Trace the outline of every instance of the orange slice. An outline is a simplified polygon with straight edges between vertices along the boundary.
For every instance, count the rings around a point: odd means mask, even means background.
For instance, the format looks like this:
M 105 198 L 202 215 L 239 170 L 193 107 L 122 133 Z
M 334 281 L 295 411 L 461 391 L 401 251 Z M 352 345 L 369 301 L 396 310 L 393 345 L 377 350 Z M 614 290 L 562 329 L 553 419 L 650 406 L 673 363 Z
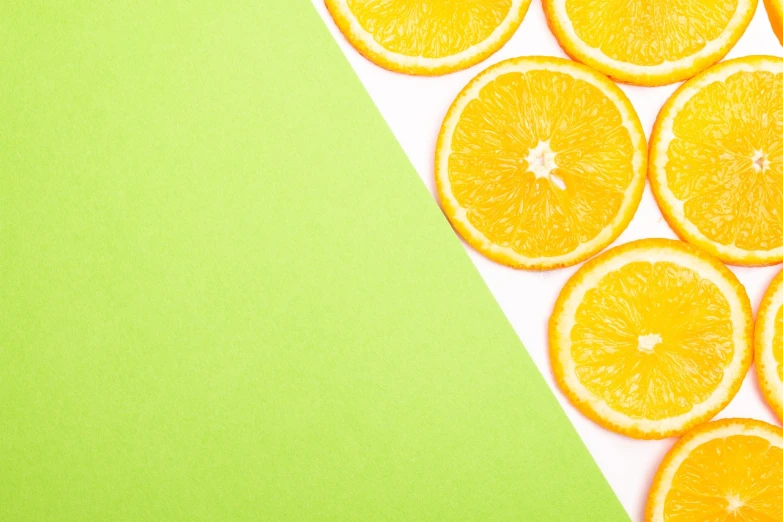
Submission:
M 728 419 L 709 423 L 697 428 L 678 441 L 664 459 L 657 472 L 648 499 L 645 520 L 649 522 L 666 522 L 723 521 L 768 522 L 783 520 L 783 430 L 764 422 L 748 419 Z
M 757 372 L 761 389 L 768 403 L 776 413 L 780 419 L 783 419 L 783 272 L 780 272 L 772 281 L 762 301 L 757 315 L 755 335 L 755 359 Z
M 736 43 L 748 25 L 756 8 L 757 0 L 657 0 L 653 1 L 625 0 L 544 0 L 543 4 L 549 25 L 565 52 L 575 59 L 590 66 L 619 81 L 648 86 L 668 84 L 687 79 L 720 60 Z
M 764 0 L 765 7 L 773 30 L 779 41 L 783 44 L 783 3 L 779 0 Z
M 685 243 L 666 239 L 644 239 L 614 248 L 588 262 L 568 281 L 558 298 L 549 324 L 550 356 L 555 378 L 562 391 L 581 412 L 604 427 L 635 438 L 657 439 L 680 434 L 712 417 L 727 405 L 739 388 L 752 360 L 751 341 L 753 322 L 750 302 L 741 283 L 722 263 Z
M 766 265 L 783 261 L 783 101 L 783 59 L 757 56 L 727 61 L 710 68 L 679 88 L 661 109 L 651 137 L 649 176 L 653 192 L 666 219 L 678 235 L 726 262 L 741 265 Z
M 635 110 L 620 89 L 611 81 L 591 69 L 571 61 L 556 58 L 528 57 L 504 61 L 482 72 L 463 89 L 447 113 L 438 138 L 435 169 L 437 187 L 443 209 L 457 231 L 477 250 L 497 262 L 518 268 L 547 269 L 571 265 L 590 257 L 613 241 L 628 224 L 639 203 L 643 189 L 646 164 L 645 138 Z
M 417 75 L 438 75 L 464 69 L 482 61 L 502 47 L 511 37 L 521 23 L 531 0 L 484 0 L 480 2 L 468 2 L 440 0 L 325 0 L 325 4 L 343 35 L 363 55 L 374 63 L 390 70 Z

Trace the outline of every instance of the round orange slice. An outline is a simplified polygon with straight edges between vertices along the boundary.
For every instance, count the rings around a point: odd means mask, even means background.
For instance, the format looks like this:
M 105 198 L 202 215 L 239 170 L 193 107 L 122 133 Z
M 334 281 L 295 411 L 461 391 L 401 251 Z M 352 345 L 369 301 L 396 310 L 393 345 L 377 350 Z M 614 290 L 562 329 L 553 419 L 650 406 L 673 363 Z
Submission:
M 757 316 L 755 332 L 755 359 L 757 372 L 761 389 L 768 403 L 781 420 L 783 417 L 783 270 L 772 281 L 761 303 Z
M 757 56 L 727 61 L 708 69 L 680 87 L 661 109 L 651 137 L 649 175 L 653 192 L 665 218 L 679 236 L 726 262 L 741 265 L 767 265 L 783 261 L 783 117 L 783 59 Z
M 521 23 L 531 0 L 484 0 L 480 2 L 470 2 L 439 0 L 325 0 L 326 6 L 340 30 L 354 48 L 371 61 L 389 70 L 416 75 L 438 75 L 464 69 L 482 61 L 498 50 L 509 40 Z
M 459 94 L 445 117 L 438 139 L 435 162 L 436 182 L 442 208 L 457 231 L 477 250 L 493 260 L 516 268 L 549 269 L 571 265 L 590 257 L 611 243 L 629 223 L 638 205 L 644 185 L 646 158 L 645 138 L 638 118 L 628 99 L 612 81 L 583 65 L 557 58 L 527 57 L 504 61 L 480 73 Z
M 585 415 L 604 427 L 635 438 L 656 439 L 682 434 L 691 428 L 710 419 L 728 404 L 738 390 L 752 360 L 752 335 L 753 321 L 750 302 L 743 287 L 734 274 L 716 259 L 683 242 L 664 239 L 644 239 L 616 247 L 589 261 L 568 281 L 558 298 L 549 324 L 550 358 L 556 382 L 572 403 Z
M 653 1 L 625 0 L 544 0 L 543 4 L 549 25 L 564 51 L 573 58 L 594 68 L 619 81 L 648 86 L 662 85 L 684 80 L 720 60 L 736 43 L 748 25 L 756 8 L 757 0 L 657 0 Z
M 657 472 L 648 499 L 645 518 L 647 522 L 739 521 L 754 522 L 783 521 L 783 430 L 767 423 L 749 419 L 727 419 L 705 424 L 697 428 L 678 441 L 664 459 Z

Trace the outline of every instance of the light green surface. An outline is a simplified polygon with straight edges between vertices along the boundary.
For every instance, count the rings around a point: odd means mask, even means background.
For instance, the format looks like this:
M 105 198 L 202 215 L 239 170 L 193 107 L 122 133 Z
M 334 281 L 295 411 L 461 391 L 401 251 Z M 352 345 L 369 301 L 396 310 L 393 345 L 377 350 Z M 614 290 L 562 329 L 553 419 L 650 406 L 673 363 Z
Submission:
M 464 520 L 603 521 L 627 518 L 502 314 L 309 2 L 192 1 L 28 2 L 10 0 L 0 16 L 0 500 L 0 521 Z

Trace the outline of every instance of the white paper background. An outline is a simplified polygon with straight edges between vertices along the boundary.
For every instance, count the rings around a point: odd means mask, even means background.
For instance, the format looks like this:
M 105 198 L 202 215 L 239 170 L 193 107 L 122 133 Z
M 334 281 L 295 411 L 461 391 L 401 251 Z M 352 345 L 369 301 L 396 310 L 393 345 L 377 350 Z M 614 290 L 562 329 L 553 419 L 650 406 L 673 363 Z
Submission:
M 489 261 L 465 245 L 466 250 L 572 422 L 632 520 L 642 520 L 647 491 L 656 467 L 675 440 L 638 441 L 612 433 L 592 423 L 575 410 L 555 386 L 548 362 L 546 326 L 553 304 L 562 286 L 578 267 L 545 272 L 517 271 Z M 522 25 L 507 45 L 484 62 L 464 71 L 437 78 L 414 77 L 389 72 L 367 61 L 348 44 L 335 26 L 321 0 L 312 1 L 342 49 L 430 192 L 435 196 L 433 169 L 435 143 L 442 120 L 453 99 L 468 81 L 491 64 L 512 57 L 531 55 L 565 56 L 547 27 L 540 0 L 533 0 Z M 761 2 L 748 29 L 727 58 L 756 54 L 783 55 L 783 50 L 773 34 Z M 636 215 L 628 228 L 613 245 L 647 237 L 675 237 L 662 218 L 648 186 Z M 776 423 L 775 418 L 762 400 L 752 368 L 738 395 L 718 417 L 750 417 Z M 633 103 L 648 137 L 660 107 L 678 85 L 653 88 L 620 85 Z M 769 282 L 781 267 L 731 268 L 745 285 L 755 310 Z

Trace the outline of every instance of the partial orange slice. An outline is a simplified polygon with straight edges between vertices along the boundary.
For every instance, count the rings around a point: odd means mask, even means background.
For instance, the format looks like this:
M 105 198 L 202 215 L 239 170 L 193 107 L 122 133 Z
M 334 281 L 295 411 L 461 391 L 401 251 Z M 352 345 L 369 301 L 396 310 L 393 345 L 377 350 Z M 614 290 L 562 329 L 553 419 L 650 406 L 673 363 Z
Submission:
M 554 375 L 560 388 L 577 408 L 588 417 L 606 428 L 635 438 L 656 439 L 682 434 L 691 428 L 710 419 L 728 404 L 738 390 L 751 362 L 753 321 L 750 302 L 741 283 L 722 263 L 686 243 L 664 239 L 644 239 L 614 248 L 588 262 L 568 281 L 558 298 L 549 325 L 550 354 Z
M 780 272 L 772 281 L 762 301 L 757 316 L 755 334 L 755 362 L 761 389 L 768 403 L 776 413 L 780 419 L 783 419 L 783 272 Z
M 764 0 L 765 7 L 773 30 L 779 41 L 783 44 L 783 2 L 780 0 Z
M 354 47 L 369 60 L 385 68 L 403 73 L 419 75 L 438 75 L 464 69 L 482 61 L 502 47 L 511 37 L 521 23 L 531 0 L 485 0 L 478 2 L 435 0 L 325 0 L 325 4 L 340 30 Z
M 545 269 L 573 265 L 597 253 L 615 239 L 630 222 L 643 192 L 646 163 L 646 146 L 641 124 L 628 99 L 612 81 L 590 69 L 571 61 L 556 58 L 528 57 L 504 61 L 482 72 L 467 85 L 453 103 L 443 123 L 437 144 L 435 168 L 437 188 L 445 214 L 468 243 L 491 259 L 516 268 Z
M 565 52 L 575 59 L 590 66 L 619 81 L 642 85 L 662 85 L 684 80 L 720 60 L 736 43 L 748 25 L 756 8 L 757 0 L 657 0 L 653 1 L 625 0 L 544 0 L 543 4 L 549 25 Z
M 741 265 L 766 265 L 783 261 L 783 115 L 783 58 L 756 56 L 727 61 L 710 68 L 679 88 L 661 109 L 651 137 L 649 177 L 653 191 L 665 218 L 679 236 L 726 262 Z
M 732 522 L 770 522 L 783 520 L 783 429 L 760 421 L 748 419 L 728 419 L 709 423 L 697 428 L 678 441 L 664 459 L 657 472 L 648 499 L 645 520 L 649 522 Z

